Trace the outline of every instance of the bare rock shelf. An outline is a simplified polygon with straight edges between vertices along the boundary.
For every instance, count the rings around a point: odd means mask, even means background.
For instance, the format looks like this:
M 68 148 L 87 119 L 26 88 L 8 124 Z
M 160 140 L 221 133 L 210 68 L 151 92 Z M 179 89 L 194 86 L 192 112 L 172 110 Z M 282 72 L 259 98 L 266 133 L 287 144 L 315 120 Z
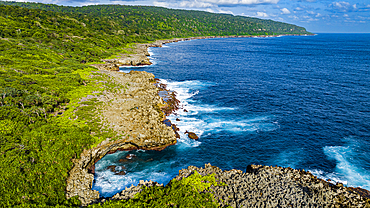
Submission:
M 128 74 L 119 72 L 119 66 L 126 65 L 150 65 L 148 47 L 160 47 L 164 44 L 168 43 L 195 39 L 216 38 L 224 38 L 226 37 L 210 36 L 208 37 L 182 38 L 167 40 L 162 40 L 149 44 L 138 44 L 133 54 L 123 55 L 116 59 L 104 60 L 105 64 L 97 64 L 93 65 L 116 82 L 122 85 L 129 85 L 128 89 L 113 93 L 100 97 L 98 101 L 103 101 L 102 112 L 102 118 L 104 125 L 109 125 L 115 132 L 124 132 L 126 136 L 114 141 L 106 140 L 97 146 L 82 153 L 80 158 L 73 161 L 74 165 L 69 174 L 66 191 L 67 199 L 77 195 L 84 206 L 96 202 L 102 202 L 106 200 L 99 200 L 99 192 L 91 189 L 94 178 L 94 164 L 105 155 L 120 150 L 142 149 L 147 150 L 161 150 L 170 145 L 176 144 L 176 132 L 172 127 L 167 125 L 163 122 L 166 115 L 163 111 L 167 104 L 158 94 L 161 89 L 155 85 L 156 81 L 153 74 L 145 72 L 132 71 Z M 245 171 L 235 170 L 224 171 L 217 167 L 206 164 L 204 168 L 190 166 L 186 169 L 181 170 L 175 180 L 180 180 L 191 175 L 196 171 L 202 175 L 214 174 L 217 181 L 227 185 L 221 186 L 213 186 L 207 191 L 212 193 L 221 206 L 242 207 L 370 207 L 370 192 L 360 188 L 345 187 L 341 184 L 333 184 L 318 178 L 310 173 L 303 170 L 288 168 L 254 165 L 247 166 Z M 128 188 L 113 196 L 111 200 L 131 199 L 146 186 L 162 186 L 154 182 L 141 181 L 139 185 Z M 249 36 L 227 36 L 226 38 L 233 37 L 251 37 Z

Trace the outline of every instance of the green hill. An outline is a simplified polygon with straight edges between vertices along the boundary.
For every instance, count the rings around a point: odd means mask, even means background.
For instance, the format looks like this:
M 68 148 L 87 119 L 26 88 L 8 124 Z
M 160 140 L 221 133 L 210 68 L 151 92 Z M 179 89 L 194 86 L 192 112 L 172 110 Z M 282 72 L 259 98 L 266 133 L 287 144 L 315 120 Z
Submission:
M 0 2 L 0 3 L 14 5 L 32 9 L 38 9 L 62 13 L 85 24 L 87 28 L 103 32 L 109 35 L 123 35 L 126 42 L 135 41 L 143 41 L 179 37 L 201 36 L 212 35 L 263 35 L 267 34 L 271 35 L 276 34 L 309 34 L 304 28 L 289 24 L 268 20 L 224 14 L 217 14 L 200 11 L 178 10 L 157 7 L 141 6 L 103 5 L 78 7 L 69 7 L 46 4 L 30 3 Z

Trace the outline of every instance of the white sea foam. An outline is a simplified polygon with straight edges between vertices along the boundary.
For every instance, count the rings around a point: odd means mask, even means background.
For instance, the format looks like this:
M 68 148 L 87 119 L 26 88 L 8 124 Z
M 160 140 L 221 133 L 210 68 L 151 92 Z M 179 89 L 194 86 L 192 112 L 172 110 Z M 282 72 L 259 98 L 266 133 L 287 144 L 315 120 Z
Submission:
M 322 170 L 315 169 L 309 170 L 307 171 L 311 172 L 314 175 L 321 179 L 326 180 L 330 179 L 330 181 L 327 181 L 333 184 L 340 183 L 345 184 L 343 185 L 348 185 L 348 181 L 344 179 L 343 180 L 344 176 L 338 173 L 334 173 L 326 172 Z
M 144 68 L 150 66 L 148 65 L 144 65 L 142 66 L 120 66 L 119 68 L 119 72 L 128 73 L 129 73 L 133 70 L 138 70 L 138 69 L 142 70 Z
M 328 146 L 324 147 L 324 153 L 331 159 L 336 160 L 336 167 L 335 172 L 331 173 L 326 172 L 319 170 L 312 170 L 312 173 L 324 179 L 330 179 L 333 181 L 342 183 L 349 186 L 356 187 L 361 187 L 366 189 L 370 189 L 370 171 L 362 167 L 364 160 L 368 159 L 369 154 L 365 151 L 369 144 L 365 142 L 352 137 L 344 138 L 346 145 L 342 146 Z
M 151 66 L 149 65 L 142 65 L 134 66 L 128 65 L 124 65 L 119 67 L 120 68 L 124 68 L 122 69 L 131 68 L 143 68 Z
M 156 65 L 157 63 L 157 58 L 156 60 L 155 55 L 151 48 L 148 48 L 148 53 L 150 54 L 149 59 L 152 64 L 150 66 Z
M 162 83 L 167 84 L 167 88 L 177 92 L 177 99 L 179 99 L 183 108 L 167 117 L 181 130 L 179 132 L 180 138 L 174 147 L 176 152 L 181 155 L 184 152 L 188 152 L 190 148 L 196 148 L 202 144 L 202 137 L 210 136 L 214 133 L 222 131 L 227 131 L 233 133 L 239 133 L 263 131 L 270 131 L 276 129 L 278 125 L 271 122 L 271 117 L 267 116 L 255 117 L 242 116 L 239 118 L 218 118 L 219 114 L 228 114 L 238 109 L 227 107 L 198 103 L 193 97 L 206 88 L 214 85 L 214 83 L 197 81 L 198 80 L 177 82 L 166 80 L 161 80 Z M 96 167 L 95 180 L 93 189 L 99 191 L 103 196 L 107 197 L 111 196 L 132 184 L 137 185 L 140 180 L 152 180 L 161 183 L 167 183 L 173 177 L 171 174 L 178 172 L 181 166 L 178 161 L 162 159 L 158 158 L 151 162 L 135 161 L 131 163 L 131 167 L 132 172 L 128 171 L 126 175 L 116 175 L 106 167 L 110 165 L 117 165 L 116 170 L 123 164 L 117 162 L 117 158 L 125 158 L 127 152 L 118 152 L 106 156 L 101 160 L 96 163 Z M 185 133 L 185 131 L 194 132 L 201 138 L 198 140 L 190 139 Z M 137 151 L 137 154 L 152 154 L 150 151 L 146 152 Z M 177 117 L 181 121 L 176 121 Z M 185 108 L 188 112 L 184 112 Z
M 126 175 L 114 175 L 114 172 L 107 170 L 101 171 L 96 173 L 95 176 L 94 190 L 98 190 L 103 196 L 108 197 L 114 195 L 122 190 L 126 187 L 130 187 L 132 185 L 137 185 L 139 182 L 139 180 L 150 180 L 159 182 L 162 181 L 168 182 L 169 178 L 167 177 L 165 172 L 155 172 L 163 168 L 155 166 L 146 170 L 135 172 L 131 172 Z
M 152 50 L 150 46 L 147 50 L 150 55 L 150 57 L 154 55 L 153 51 Z
M 128 73 L 132 70 L 126 70 L 121 68 L 120 67 L 119 72 Z
M 144 161 L 139 158 L 135 158 L 138 159 L 132 163 L 129 163 L 130 168 L 124 163 L 117 162 L 117 158 L 124 158 L 127 153 L 126 151 L 119 151 L 113 154 L 106 155 L 103 159 L 98 161 L 95 165 L 95 180 L 93 185 L 93 189 L 99 191 L 102 196 L 106 197 L 110 197 L 124 189 L 125 187 L 129 187 L 132 185 L 137 185 L 140 180 L 150 180 L 155 181 L 161 183 L 168 183 L 171 178 L 171 175 L 167 173 L 177 172 L 179 170 L 173 168 L 172 165 L 175 161 L 162 160 L 158 161 Z M 126 175 L 117 175 L 109 169 L 107 167 L 111 165 L 116 165 L 116 171 L 129 169 Z M 122 168 L 123 165 L 128 168 Z M 137 153 L 143 152 L 138 150 Z
M 216 84 L 209 82 L 203 82 L 198 80 L 182 81 L 183 82 L 175 81 L 171 81 L 162 79 L 161 82 L 167 85 L 169 89 L 177 92 L 177 99 L 179 99 L 182 107 L 188 111 L 187 113 L 182 109 L 175 112 L 176 113 L 167 117 L 180 128 L 180 133 L 181 139 L 187 138 L 187 136 L 182 134 L 186 131 L 190 131 L 195 133 L 199 136 L 202 136 L 204 132 L 208 132 L 206 135 L 209 135 L 209 132 L 215 132 L 226 131 L 239 133 L 247 132 L 272 131 L 280 126 L 276 123 L 271 122 L 271 116 L 250 117 L 246 117 L 242 115 L 238 118 L 222 118 L 212 113 L 217 113 L 226 114 L 234 111 L 237 108 L 225 107 L 194 102 L 193 97 L 201 91 Z M 177 117 L 181 121 L 175 121 Z

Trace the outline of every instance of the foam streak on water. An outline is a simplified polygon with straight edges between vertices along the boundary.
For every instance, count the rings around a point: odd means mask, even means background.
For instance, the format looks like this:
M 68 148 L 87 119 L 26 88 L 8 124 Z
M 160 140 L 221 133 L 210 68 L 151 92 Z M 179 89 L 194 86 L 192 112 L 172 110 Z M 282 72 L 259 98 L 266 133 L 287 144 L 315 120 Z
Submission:
M 167 148 L 161 152 L 148 151 L 144 152 L 127 152 L 121 154 L 137 154 L 135 161 L 127 165 L 127 176 L 114 176 L 115 182 L 107 172 L 103 166 L 97 174 L 94 188 L 105 189 L 105 193 L 113 192 L 132 182 L 141 179 L 155 179 L 165 183 L 181 169 L 189 165 L 202 166 L 207 162 L 225 169 L 235 168 L 244 170 L 248 164 L 276 165 L 308 170 L 320 177 L 349 185 L 370 188 L 370 101 L 370 34 L 320 34 L 315 36 L 267 38 L 250 38 L 214 39 L 187 41 L 172 43 L 160 48 L 150 48 L 151 59 L 155 64 L 141 69 L 152 73 L 171 89 L 178 92 L 177 96 L 187 113 L 182 109 L 169 117 L 180 129 L 180 138 L 178 144 Z M 199 141 L 191 140 L 184 134 L 185 130 L 194 132 L 200 136 Z M 116 164 L 121 156 L 116 155 L 111 162 Z
M 258 117 L 225 121 L 218 118 L 216 113 L 229 113 L 237 109 L 226 107 L 221 107 L 207 104 L 197 103 L 193 98 L 201 91 L 215 84 L 209 82 L 191 81 L 176 82 L 162 79 L 160 82 L 166 84 L 168 89 L 177 92 L 177 99 L 181 101 L 182 109 L 167 117 L 180 129 L 179 133 L 181 137 L 176 145 L 160 152 L 152 151 L 119 151 L 113 154 L 107 155 L 97 162 L 95 166 L 95 178 L 93 190 L 98 190 L 102 196 L 109 197 L 122 190 L 126 187 L 130 187 L 132 184 L 137 185 L 140 180 L 151 180 L 166 184 L 172 178 L 177 174 L 180 169 L 185 168 L 190 165 L 194 165 L 194 161 L 190 157 L 184 158 L 180 155 L 187 154 L 199 147 L 202 143 L 202 138 L 207 137 L 218 132 L 225 131 L 232 133 L 267 131 L 272 131 L 276 128 L 276 124 L 272 123 L 268 117 Z M 194 132 L 201 138 L 198 140 L 193 140 L 187 137 L 184 131 Z M 124 159 L 131 154 L 135 156 L 131 160 Z M 126 175 L 114 175 L 121 171 L 125 171 Z M 180 118 L 180 122 L 175 120 Z M 185 113 L 184 109 L 189 111 Z M 112 172 L 112 165 L 114 167 Z
M 168 118 L 180 128 L 180 132 L 181 140 L 184 140 L 188 137 L 184 136 L 184 131 L 194 132 L 201 138 L 204 133 L 210 134 L 225 131 L 232 133 L 234 133 L 264 131 L 274 131 L 279 125 L 270 121 L 273 116 L 251 117 L 242 116 L 231 118 L 221 118 L 220 115 L 229 114 L 238 109 L 235 108 L 218 106 L 200 103 L 196 101 L 192 98 L 199 93 L 199 90 L 205 90 L 216 84 L 210 82 L 192 81 L 184 81 L 180 82 L 174 81 L 170 81 L 162 79 L 161 82 L 167 85 L 168 89 L 175 91 L 183 109 L 177 111 L 168 117 Z M 180 121 L 176 121 L 176 119 L 180 119 Z
M 370 160 L 369 157 L 370 155 L 366 148 L 370 145 L 366 142 L 359 141 L 352 137 L 344 138 L 345 146 L 328 146 L 324 147 L 324 153 L 331 159 L 336 161 L 336 165 L 335 172 L 327 172 L 315 170 L 311 171 L 315 174 L 324 179 L 329 179 L 335 182 L 339 182 L 352 187 L 359 187 L 370 190 L 370 171 L 363 166 Z

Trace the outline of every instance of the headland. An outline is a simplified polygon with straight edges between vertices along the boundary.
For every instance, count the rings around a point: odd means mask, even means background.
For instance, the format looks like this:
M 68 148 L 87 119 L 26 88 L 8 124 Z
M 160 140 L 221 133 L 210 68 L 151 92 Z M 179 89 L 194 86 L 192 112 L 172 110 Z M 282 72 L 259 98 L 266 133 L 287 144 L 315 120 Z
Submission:
M 132 71 L 128 73 L 117 72 L 120 66 L 128 66 L 150 65 L 148 47 L 160 47 L 164 44 L 195 39 L 218 38 L 251 37 L 251 36 L 210 36 L 206 37 L 185 38 L 166 40 L 160 40 L 150 44 L 140 44 L 133 50 L 133 54 L 125 55 L 115 59 L 105 60 L 105 64 L 97 64 L 93 65 L 116 82 L 130 85 L 126 90 L 111 94 L 106 94 L 100 101 L 104 102 L 102 117 L 105 125 L 109 125 L 117 132 L 127 132 L 127 137 L 114 141 L 106 140 L 96 147 L 83 152 L 80 159 L 75 159 L 73 168 L 67 181 L 67 197 L 79 196 L 83 206 L 93 203 L 102 203 L 108 200 L 126 200 L 131 199 L 146 187 L 158 185 L 154 182 L 142 182 L 137 186 L 127 188 L 110 199 L 101 200 L 98 192 L 91 189 L 94 178 L 94 164 L 105 155 L 120 150 L 142 149 L 147 150 L 161 150 L 176 143 L 176 130 L 162 122 L 166 119 L 162 109 L 168 104 L 157 94 L 161 89 L 155 86 L 156 81 L 152 73 Z M 224 184 L 221 186 L 212 186 L 206 191 L 212 194 L 220 206 L 245 207 L 275 207 L 279 206 L 306 207 L 316 206 L 323 207 L 363 207 L 370 206 L 369 199 L 370 194 L 366 189 L 346 187 L 341 184 L 333 184 L 318 178 L 307 171 L 288 168 L 251 165 L 244 170 L 234 170 L 224 171 L 207 163 L 204 168 L 190 166 L 186 169 L 181 170 L 175 180 L 181 180 L 190 176 L 197 172 L 204 176 L 213 174 L 217 181 Z

